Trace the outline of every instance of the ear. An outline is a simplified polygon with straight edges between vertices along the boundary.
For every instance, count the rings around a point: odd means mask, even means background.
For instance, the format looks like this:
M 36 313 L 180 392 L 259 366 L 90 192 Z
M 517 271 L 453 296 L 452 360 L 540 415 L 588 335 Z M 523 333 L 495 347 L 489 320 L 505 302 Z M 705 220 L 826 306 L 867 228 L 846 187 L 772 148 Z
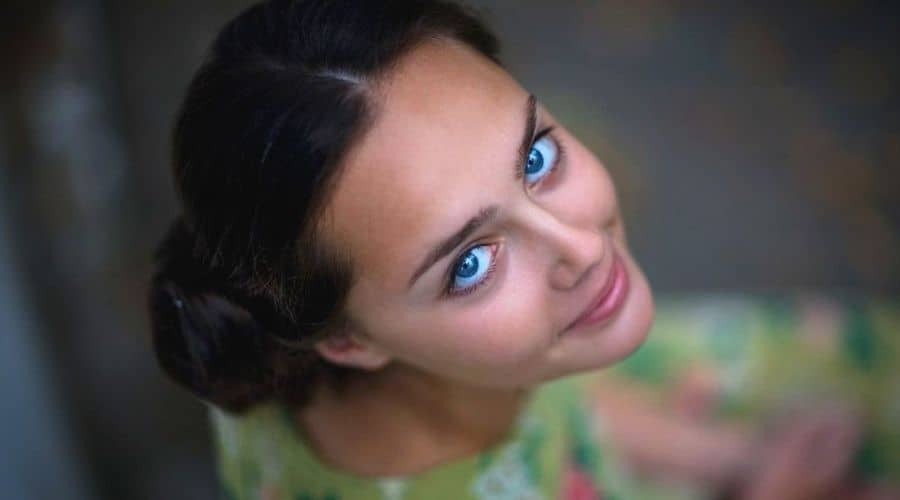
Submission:
M 389 353 L 379 346 L 360 335 L 346 329 L 331 334 L 314 345 L 315 349 L 322 357 L 335 364 L 355 368 L 372 371 L 380 369 L 387 365 L 391 360 Z

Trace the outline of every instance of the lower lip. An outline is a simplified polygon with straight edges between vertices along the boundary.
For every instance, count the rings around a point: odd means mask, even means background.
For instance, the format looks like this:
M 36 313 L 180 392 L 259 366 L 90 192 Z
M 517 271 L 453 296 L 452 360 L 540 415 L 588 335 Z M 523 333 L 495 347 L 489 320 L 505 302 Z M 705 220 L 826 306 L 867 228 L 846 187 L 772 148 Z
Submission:
M 620 257 L 616 254 L 613 266 L 613 282 L 606 297 L 600 302 L 593 309 L 571 326 L 570 330 L 576 329 L 583 326 L 594 325 L 609 319 L 619 310 L 624 303 L 629 287 L 628 273 Z

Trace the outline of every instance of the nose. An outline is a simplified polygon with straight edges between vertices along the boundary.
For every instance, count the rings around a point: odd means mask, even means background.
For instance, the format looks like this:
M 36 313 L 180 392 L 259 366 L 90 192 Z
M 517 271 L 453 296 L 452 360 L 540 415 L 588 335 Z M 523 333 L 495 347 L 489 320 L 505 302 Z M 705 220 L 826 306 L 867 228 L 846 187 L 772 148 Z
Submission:
M 597 227 L 587 227 L 583 224 L 571 224 L 556 217 L 553 213 L 536 207 L 535 213 L 531 215 L 532 227 L 536 235 L 546 246 L 550 263 L 549 280 L 551 287 L 560 290 L 567 290 L 578 286 L 604 259 L 610 244 L 598 223 Z

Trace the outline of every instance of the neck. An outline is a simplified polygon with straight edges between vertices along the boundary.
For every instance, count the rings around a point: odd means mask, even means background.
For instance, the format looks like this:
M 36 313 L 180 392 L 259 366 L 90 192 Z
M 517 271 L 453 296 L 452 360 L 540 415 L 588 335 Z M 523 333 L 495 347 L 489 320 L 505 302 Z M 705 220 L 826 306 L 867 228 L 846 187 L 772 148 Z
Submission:
M 363 476 L 384 476 L 413 474 L 442 463 L 470 456 L 497 443 L 507 436 L 527 397 L 527 391 L 520 389 L 496 389 L 471 386 L 426 374 L 408 366 L 398 364 L 350 382 L 344 390 L 337 392 L 323 383 L 310 404 L 297 413 L 297 422 L 320 459 L 343 470 Z

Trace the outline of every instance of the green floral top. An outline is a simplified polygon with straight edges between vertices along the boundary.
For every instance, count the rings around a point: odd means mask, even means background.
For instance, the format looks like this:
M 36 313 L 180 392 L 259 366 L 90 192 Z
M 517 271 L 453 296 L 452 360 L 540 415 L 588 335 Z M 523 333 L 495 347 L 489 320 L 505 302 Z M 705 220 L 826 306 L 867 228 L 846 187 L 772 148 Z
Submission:
M 360 499 L 534 500 L 552 498 L 579 500 L 629 498 L 619 493 L 626 488 L 624 475 L 617 472 L 607 447 L 601 448 L 595 424 L 581 396 L 591 377 L 580 376 L 567 378 L 543 385 L 534 392 L 511 433 L 503 442 L 474 456 L 438 466 L 418 474 L 402 477 L 362 478 L 335 469 L 320 462 L 300 438 L 289 414 L 284 408 L 271 404 L 255 408 L 250 414 L 237 418 L 210 407 L 219 453 L 219 467 L 225 499 L 351 500 Z
M 480 454 L 406 477 L 362 478 L 335 469 L 319 461 L 301 439 L 287 411 L 272 404 L 260 406 L 245 416 L 234 417 L 210 406 L 223 495 L 225 499 L 300 500 L 408 499 L 451 500 L 559 499 L 564 500 L 714 498 L 714 494 L 670 479 L 663 483 L 631 474 L 604 433 L 601 417 L 590 410 L 590 384 L 606 377 L 623 377 L 657 391 L 663 404 L 705 419 L 762 427 L 786 408 L 821 398 L 844 398 L 855 402 L 863 409 L 868 427 L 854 467 L 857 477 L 875 484 L 895 484 L 900 475 L 900 304 L 895 300 L 839 301 L 817 297 L 706 296 L 659 300 L 655 326 L 645 344 L 627 360 L 605 371 L 561 379 L 538 387 L 506 440 Z M 699 398 L 691 395 L 698 379 L 708 395 Z
M 860 410 L 864 425 L 863 437 L 850 472 L 861 485 L 883 485 L 900 492 L 900 308 L 898 298 L 800 294 L 789 296 L 736 295 L 676 296 L 659 301 L 656 324 L 647 342 L 629 358 L 603 373 L 600 377 L 626 377 L 653 389 L 663 404 L 695 416 L 702 421 L 739 424 L 763 430 L 784 413 L 804 407 L 814 408 L 819 401 L 845 401 Z M 695 397 L 696 386 L 703 386 L 706 397 Z

